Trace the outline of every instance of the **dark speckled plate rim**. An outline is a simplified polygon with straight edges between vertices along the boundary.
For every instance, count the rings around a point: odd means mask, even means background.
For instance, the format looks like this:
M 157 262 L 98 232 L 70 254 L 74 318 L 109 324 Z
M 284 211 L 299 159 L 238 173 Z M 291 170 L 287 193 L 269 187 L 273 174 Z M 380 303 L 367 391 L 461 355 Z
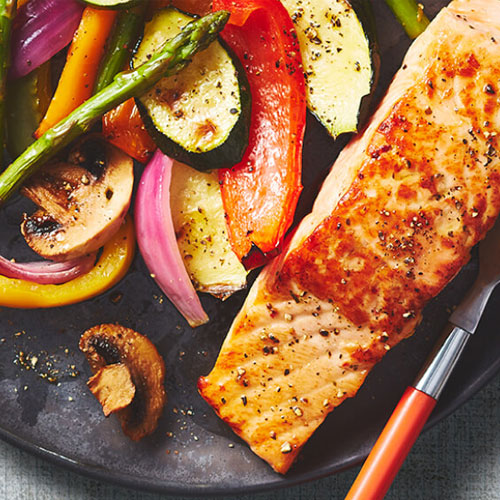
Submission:
M 345 458 L 341 464 L 326 464 L 311 471 L 296 473 L 292 470 L 290 474 L 282 477 L 277 474 L 276 481 L 245 485 L 226 487 L 200 484 L 187 486 L 169 481 L 164 481 L 148 477 L 127 476 L 102 467 L 75 460 L 40 446 L 28 440 L 24 439 L 0 427 L 0 438 L 5 441 L 29 453 L 70 471 L 89 478 L 127 488 L 171 495 L 192 496 L 222 496 L 263 492 L 290 487 L 320 479 L 345 470 L 362 462 L 366 457 L 373 444 L 376 436 L 366 440 L 357 452 Z M 459 387 L 459 383 L 451 380 L 447 389 L 452 389 L 454 397 L 440 401 L 425 428 L 427 430 L 448 416 L 475 394 L 493 378 L 500 370 L 500 357 L 488 366 L 483 366 L 480 372 L 468 380 L 465 386 Z
M 220 488 L 201 484 L 188 487 L 149 478 L 129 478 L 104 468 L 73 460 L 20 438 L 0 427 L 0 438 L 5 441 L 33 455 L 41 458 L 61 467 L 91 479 L 114 484 L 121 487 L 137 490 L 171 495 L 192 496 L 225 496 L 239 494 L 257 493 L 286 488 L 323 478 L 341 472 L 361 463 L 365 459 L 374 443 L 366 441 L 364 448 L 343 462 L 341 466 L 333 466 L 329 465 L 304 473 L 288 476 L 283 476 L 278 482 L 243 485 L 239 487 L 227 487 Z M 495 362 L 483 371 L 464 388 L 457 393 L 458 395 L 446 404 L 437 406 L 435 411 L 425 426 L 424 431 L 429 429 L 447 417 L 485 386 L 500 370 L 500 356 Z

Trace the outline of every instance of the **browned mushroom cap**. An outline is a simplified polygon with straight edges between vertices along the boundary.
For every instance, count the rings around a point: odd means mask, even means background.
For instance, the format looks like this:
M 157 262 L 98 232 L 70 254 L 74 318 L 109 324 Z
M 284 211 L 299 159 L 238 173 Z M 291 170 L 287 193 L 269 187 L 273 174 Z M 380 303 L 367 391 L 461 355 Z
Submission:
M 93 136 L 82 142 L 70 157 L 70 162 L 58 163 L 44 169 L 25 184 L 21 192 L 41 208 L 29 217 L 25 216 L 21 230 L 28 244 L 35 252 L 48 259 L 59 261 L 78 257 L 97 250 L 118 230 L 129 208 L 133 186 L 133 160 L 118 149 Z
M 131 379 L 136 389 L 132 402 L 125 408 L 117 412 L 124 433 L 133 440 L 137 441 L 155 430 L 166 401 L 166 396 L 164 388 L 165 369 L 163 360 L 150 340 L 144 336 L 132 330 L 119 325 L 109 324 L 102 324 L 94 327 L 86 331 L 81 337 L 79 346 L 84 353 L 93 372 L 97 373 L 102 368 L 107 365 L 122 363 L 129 369 Z

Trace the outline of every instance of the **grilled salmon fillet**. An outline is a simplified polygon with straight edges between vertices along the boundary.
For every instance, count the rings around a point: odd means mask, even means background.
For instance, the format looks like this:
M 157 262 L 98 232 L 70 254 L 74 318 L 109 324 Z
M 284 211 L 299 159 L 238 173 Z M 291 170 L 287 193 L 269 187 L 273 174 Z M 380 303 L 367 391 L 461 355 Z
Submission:
M 249 446 L 278 472 L 285 474 L 310 436 L 334 408 L 347 398 L 354 396 L 372 367 L 392 347 L 416 330 L 425 303 L 438 294 L 468 260 L 470 251 L 493 224 L 500 209 L 500 161 L 498 149 L 500 126 L 500 0 L 457 0 L 450 3 L 413 44 L 378 109 L 365 130 L 344 149 L 326 179 L 312 211 L 301 223 L 281 256 L 262 271 L 233 324 L 211 373 L 199 380 L 199 393 Z

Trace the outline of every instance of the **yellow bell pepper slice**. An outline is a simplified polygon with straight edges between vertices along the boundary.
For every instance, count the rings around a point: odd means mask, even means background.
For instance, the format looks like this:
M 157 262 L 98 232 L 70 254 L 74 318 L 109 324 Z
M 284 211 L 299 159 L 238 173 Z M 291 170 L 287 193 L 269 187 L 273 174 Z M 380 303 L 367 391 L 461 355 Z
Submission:
M 58 285 L 33 283 L 25 280 L 8 278 L 0 275 L 0 306 L 15 308 L 47 308 L 68 305 L 83 301 L 101 294 L 119 282 L 127 272 L 133 259 L 135 250 L 135 236 L 132 220 L 128 217 L 114 236 L 104 245 L 102 254 L 97 263 L 89 272 L 63 284 Z

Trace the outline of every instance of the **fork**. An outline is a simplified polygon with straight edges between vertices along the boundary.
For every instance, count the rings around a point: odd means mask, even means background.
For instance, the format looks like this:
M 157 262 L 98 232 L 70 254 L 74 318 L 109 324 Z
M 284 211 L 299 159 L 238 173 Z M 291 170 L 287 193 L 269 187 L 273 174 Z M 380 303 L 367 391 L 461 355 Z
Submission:
M 449 322 L 433 351 L 429 357 L 413 385 L 407 388 L 379 437 L 347 495 L 345 500 L 378 500 L 383 498 L 436 404 L 471 335 L 475 333 L 486 306 L 493 291 L 500 282 L 500 217 L 479 246 L 479 273 L 473 285 L 464 299 L 451 315 Z

